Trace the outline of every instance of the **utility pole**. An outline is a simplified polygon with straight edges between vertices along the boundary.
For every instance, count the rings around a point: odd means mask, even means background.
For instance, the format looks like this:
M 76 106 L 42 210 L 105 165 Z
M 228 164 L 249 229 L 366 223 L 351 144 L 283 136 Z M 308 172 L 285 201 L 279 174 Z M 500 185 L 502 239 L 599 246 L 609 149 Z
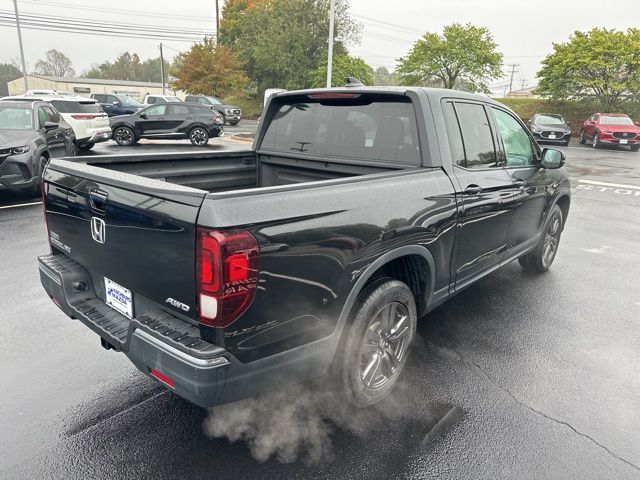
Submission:
M 516 67 L 520 66 L 518 65 L 520 64 L 510 64 L 507 66 L 511 67 L 510 81 L 509 88 L 509 93 L 513 91 L 513 84 L 515 73 L 517 73 Z
M 219 17 L 219 0 L 215 0 L 216 14 L 216 45 L 220 44 L 219 43 L 219 30 L 220 26 Z
M 165 79 L 164 68 L 163 47 L 161 42 L 159 46 L 160 50 L 161 67 L 161 71 L 162 92 L 163 96 L 165 93 Z
M 527 86 L 527 79 L 523 79 L 525 78 L 521 79 L 521 89 L 524 90 Z
M 13 0 L 14 6 L 17 29 L 19 44 L 23 77 L 24 81 L 25 95 L 29 89 L 28 85 L 27 72 L 25 59 L 22 38 L 19 17 L 18 9 L 17 0 Z
M 332 71 L 333 55 L 334 33 L 334 27 L 335 5 L 335 0 L 331 0 L 330 4 L 329 27 L 328 50 L 327 78 L 327 88 L 330 88 L 332 85 Z

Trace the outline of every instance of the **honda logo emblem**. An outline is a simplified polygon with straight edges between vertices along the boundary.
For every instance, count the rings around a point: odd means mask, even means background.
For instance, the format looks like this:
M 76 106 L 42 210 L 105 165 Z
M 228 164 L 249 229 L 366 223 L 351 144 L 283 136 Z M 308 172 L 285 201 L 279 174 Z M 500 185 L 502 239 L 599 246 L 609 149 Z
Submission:
M 106 232 L 106 227 L 105 223 L 102 219 L 95 217 L 91 217 L 91 233 L 93 240 L 101 244 L 105 244 Z

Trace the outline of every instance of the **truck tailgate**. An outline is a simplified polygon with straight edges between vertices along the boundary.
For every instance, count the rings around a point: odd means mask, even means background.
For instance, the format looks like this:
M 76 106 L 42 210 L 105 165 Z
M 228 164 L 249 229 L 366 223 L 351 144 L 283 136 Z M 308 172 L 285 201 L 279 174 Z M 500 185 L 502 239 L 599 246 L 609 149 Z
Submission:
M 53 160 L 47 169 L 44 178 L 44 198 L 49 238 L 54 254 L 63 254 L 88 270 L 97 296 L 123 315 L 135 317 L 160 308 L 193 323 L 197 322 L 195 303 L 196 298 L 195 283 L 196 218 L 206 192 L 200 190 L 64 160 Z

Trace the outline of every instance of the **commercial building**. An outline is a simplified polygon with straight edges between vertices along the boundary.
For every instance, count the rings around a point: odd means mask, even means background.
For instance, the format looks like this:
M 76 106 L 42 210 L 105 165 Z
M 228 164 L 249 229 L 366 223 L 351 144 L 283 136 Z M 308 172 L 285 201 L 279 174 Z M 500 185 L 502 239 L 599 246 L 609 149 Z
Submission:
M 162 94 L 162 87 L 161 83 L 118 80 L 62 77 L 57 77 L 37 75 L 27 75 L 29 90 L 53 90 L 69 92 L 76 95 L 88 97 L 95 93 L 113 93 L 126 94 L 138 100 L 142 100 L 146 94 Z M 8 87 L 9 95 L 20 95 L 25 93 L 24 86 L 24 77 L 8 82 Z M 174 92 L 168 86 L 165 93 L 177 95 L 183 98 L 182 92 Z

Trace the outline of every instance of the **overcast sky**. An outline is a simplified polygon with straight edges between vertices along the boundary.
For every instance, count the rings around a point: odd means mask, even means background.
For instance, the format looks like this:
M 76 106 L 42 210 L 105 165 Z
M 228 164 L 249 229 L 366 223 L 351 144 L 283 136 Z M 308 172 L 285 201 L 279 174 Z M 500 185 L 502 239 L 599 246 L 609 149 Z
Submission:
M 392 69 L 396 59 L 406 54 L 415 40 L 425 31 L 441 31 L 442 27 L 453 22 L 470 23 L 489 28 L 505 57 L 505 64 L 518 64 L 514 85 L 536 85 L 535 77 L 541 59 L 552 50 L 552 43 L 565 41 L 573 31 L 601 27 L 624 29 L 639 25 L 638 0 L 612 0 L 607 6 L 599 0 L 350 0 L 351 12 L 364 26 L 361 43 L 351 47 L 352 54 L 363 57 L 373 67 L 383 65 Z M 111 0 L 107 2 L 86 0 L 19 0 L 20 11 L 26 14 L 53 15 L 103 22 L 106 26 L 117 22 L 201 31 L 214 29 L 215 0 Z M 158 56 L 158 39 L 134 39 L 90 36 L 72 33 L 47 32 L 24 29 L 23 36 L 27 62 L 32 68 L 45 51 L 51 48 L 59 49 L 70 57 L 77 72 L 81 73 L 95 63 L 114 58 L 124 51 L 135 51 L 143 58 Z M 16 28 L 0 26 L 0 63 L 19 57 Z M 170 57 L 190 46 L 188 42 L 166 41 L 166 54 Z M 13 0 L 0 0 L 0 11 L 13 11 Z M 506 78 L 492 83 L 498 89 L 507 82 Z

